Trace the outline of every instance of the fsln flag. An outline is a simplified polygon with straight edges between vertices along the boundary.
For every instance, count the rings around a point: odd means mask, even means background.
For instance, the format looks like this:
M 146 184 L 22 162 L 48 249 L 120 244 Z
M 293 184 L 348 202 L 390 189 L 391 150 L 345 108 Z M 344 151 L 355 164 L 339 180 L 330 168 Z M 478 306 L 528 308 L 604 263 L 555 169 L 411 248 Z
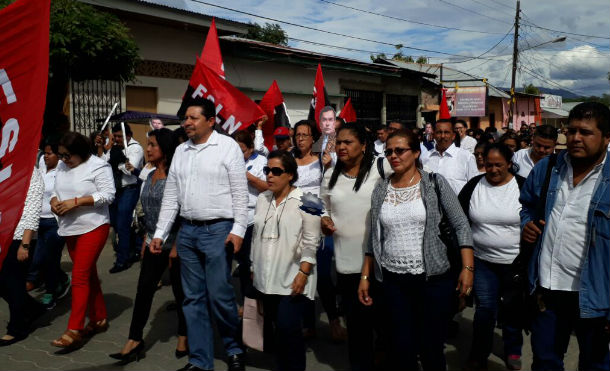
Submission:
M 290 127 L 290 120 L 286 108 L 284 99 L 276 81 L 274 80 L 268 90 L 263 97 L 259 104 L 262 110 L 264 111 L 268 118 L 267 122 L 263 125 L 263 135 L 265 142 L 265 144 L 269 150 L 272 150 L 273 144 L 273 135 L 275 128 L 282 126 L 285 127 Z
M 32 173 L 35 168 L 37 148 L 40 139 L 45 105 L 48 74 L 50 0 L 17 0 L 0 11 L 0 80 L 0 237 L 0 267 L 8 251 L 13 238 L 13 234 L 21 216 Z
M 448 107 L 446 95 L 446 89 L 440 89 L 442 90 L 440 106 L 439 111 L 439 119 L 451 119 L 451 115 Z
M 180 118 L 184 116 L 189 105 L 205 99 L 211 100 L 215 104 L 216 110 L 216 121 L 227 133 L 231 134 L 235 131 L 244 129 L 264 116 L 263 110 L 247 96 L 241 92 L 227 81 L 223 79 L 214 71 L 205 65 L 201 59 L 197 58 L 196 64 L 180 108 L 177 114 Z
M 204 64 L 212 70 L 216 72 L 220 77 L 225 78 L 225 74 L 223 61 L 222 56 L 219 45 L 219 42 L 217 34 L 217 30 L 215 24 L 215 20 L 213 17 L 206 39 L 202 52 L 201 57 L 200 57 Z
M 356 113 L 351 103 L 351 97 L 349 97 L 343 108 L 337 117 L 341 117 L 347 123 L 356 122 L 357 118 Z
M 312 98 L 309 112 L 308 119 L 315 121 L 318 125 L 318 129 L 320 129 L 319 124 L 319 116 L 321 111 L 323 107 L 330 105 L 330 101 L 328 97 L 323 78 L 322 69 L 320 64 L 318 64 L 314 85 L 313 90 L 313 94 Z

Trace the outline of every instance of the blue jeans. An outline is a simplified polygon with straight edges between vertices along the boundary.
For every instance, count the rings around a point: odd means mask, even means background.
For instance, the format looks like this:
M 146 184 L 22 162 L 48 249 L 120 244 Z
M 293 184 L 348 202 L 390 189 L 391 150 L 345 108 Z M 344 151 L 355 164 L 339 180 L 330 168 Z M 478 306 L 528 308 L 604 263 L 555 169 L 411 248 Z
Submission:
M 450 273 L 425 278 L 425 274 L 418 275 L 393 273 L 383 269 L 383 277 L 382 288 L 389 311 L 388 315 L 390 338 L 389 356 L 390 370 L 418 370 L 418 354 L 424 370 L 437 371 L 446 370 L 446 363 L 444 353 L 444 342 L 446 338 L 448 319 L 452 311 L 452 306 L 455 284 Z
M 514 271 L 510 264 L 496 264 L 475 257 L 476 272 L 474 276 L 474 291 L 476 307 L 473 324 L 473 334 L 471 354 L 470 359 L 485 364 L 492 350 L 494 329 L 496 324 L 499 306 L 502 305 L 504 316 L 502 334 L 504 345 L 504 356 L 521 355 L 523 340 L 521 325 L 522 312 L 524 303 L 521 299 L 522 289 L 513 279 Z
M 139 189 L 137 185 L 121 189 L 116 192 L 115 199 L 109 208 L 111 223 L 112 226 L 118 236 L 118 244 L 114 246 L 116 254 L 116 264 L 123 265 L 128 264 L 135 251 L 131 246 L 131 225 L 133 217 L 133 211 L 139 198 Z
M 609 339 L 603 328 L 607 323 L 607 318 L 580 318 L 578 292 L 554 291 L 539 288 L 537 292 L 539 305 L 544 305 L 544 310 L 537 310 L 532 325 L 532 332 L 531 341 L 533 356 L 532 370 L 564 370 L 563 359 L 568 347 L 571 333 L 575 331 L 579 346 L 579 370 L 610 370 Z
M 177 238 L 177 251 L 181 261 L 181 277 L 185 298 L 183 304 L 183 309 L 186 321 L 190 356 L 189 363 L 204 369 L 214 369 L 214 336 L 211 319 L 213 315 L 228 356 L 244 353 L 239 343 L 237 306 L 236 306 L 234 289 L 231 283 L 230 270 L 226 260 L 232 258 L 232 251 L 228 253 L 224 242 L 233 225 L 232 221 L 220 221 L 212 224 L 196 226 L 187 222 L 183 222 Z
M 312 301 L 301 295 L 293 296 L 271 295 L 264 295 L 263 297 L 265 340 L 273 340 L 272 344 L 265 344 L 265 351 L 273 350 L 275 354 L 278 371 L 304 371 L 306 367 L 306 361 L 305 344 L 302 332 L 302 318 L 306 302 Z

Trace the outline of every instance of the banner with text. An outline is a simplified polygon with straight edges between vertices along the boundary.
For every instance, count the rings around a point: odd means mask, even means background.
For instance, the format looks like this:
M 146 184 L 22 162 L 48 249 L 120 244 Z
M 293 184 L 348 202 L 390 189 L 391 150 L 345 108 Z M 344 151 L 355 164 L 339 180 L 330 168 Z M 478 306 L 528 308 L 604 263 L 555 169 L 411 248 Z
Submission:
M 487 87 L 483 86 L 479 87 L 469 87 L 447 88 L 446 97 L 448 106 L 452 117 L 481 117 L 486 116 L 486 109 Z

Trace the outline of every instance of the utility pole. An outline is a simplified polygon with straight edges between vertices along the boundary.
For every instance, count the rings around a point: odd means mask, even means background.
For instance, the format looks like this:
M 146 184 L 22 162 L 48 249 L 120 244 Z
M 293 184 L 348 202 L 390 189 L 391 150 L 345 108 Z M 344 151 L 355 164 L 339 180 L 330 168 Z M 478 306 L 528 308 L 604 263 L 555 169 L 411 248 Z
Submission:
M 515 99 L 515 87 L 517 67 L 518 57 L 518 39 L 520 4 L 520 0 L 517 0 L 516 11 L 514 26 L 514 43 L 513 52 L 512 73 L 510 94 L 509 113 L 509 120 L 508 127 L 512 129 L 514 125 L 513 124 L 513 116 L 516 104 Z

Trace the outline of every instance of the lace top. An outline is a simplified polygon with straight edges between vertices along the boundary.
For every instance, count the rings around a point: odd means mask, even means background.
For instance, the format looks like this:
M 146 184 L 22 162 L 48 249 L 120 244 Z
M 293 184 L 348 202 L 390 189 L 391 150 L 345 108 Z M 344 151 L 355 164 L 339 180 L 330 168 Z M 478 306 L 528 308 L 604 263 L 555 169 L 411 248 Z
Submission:
M 312 193 L 319 197 L 320 192 L 320 188 L 323 176 L 321 167 L 319 163 L 321 162 L 317 160 L 307 165 L 300 165 L 297 170 L 298 174 L 298 180 L 293 184 L 297 187 L 301 189 L 303 193 Z
M 380 221 L 383 228 L 385 241 L 383 247 L 383 253 L 380 259 L 381 266 L 392 272 L 404 274 L 424 274 L 423 253 L 422 248 L 426 217 L 426 210 L 421 195 L 419 183 L 405 188 L 395 188 L 389 183 L 386 197 L 380 211 Z

